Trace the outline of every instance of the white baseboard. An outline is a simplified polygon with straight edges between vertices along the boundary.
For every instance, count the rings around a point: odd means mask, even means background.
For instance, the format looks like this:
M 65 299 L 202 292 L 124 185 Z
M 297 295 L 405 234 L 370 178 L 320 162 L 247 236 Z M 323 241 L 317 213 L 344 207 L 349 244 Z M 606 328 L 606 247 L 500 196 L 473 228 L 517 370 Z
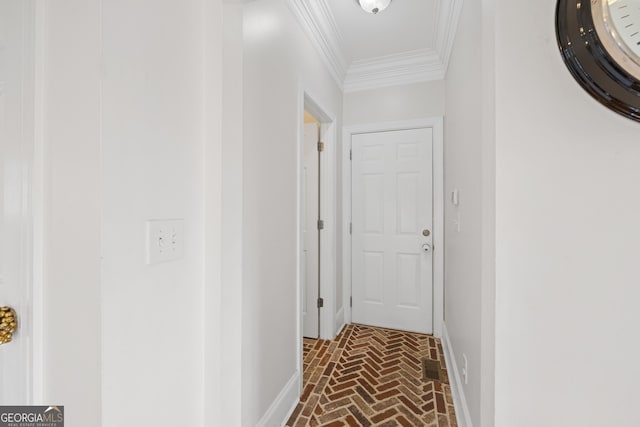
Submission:
M 285 385 L 267 411 L 255 427 L 269 427 L 284 426 L 297 405 L 299 401 L 300 382 L 301 378 L 300 373 L 296 372 Z
M 457 421 L 459 427 L 472 427 L 472 423 L 463 388 L 460 374 L 457 365 L 455 355 L 449 337 L 446 326 L 443 322 L 442 327 L 442 341 L 445 359 L 451 387 Z
M 334 326 L 335 335 L 334 337 L 339 335 L 341 331 L 344 327 L 345 326 L 344 311 L 344 307 L 343 307 L 336 313 L 335 320 L 335 328 Z

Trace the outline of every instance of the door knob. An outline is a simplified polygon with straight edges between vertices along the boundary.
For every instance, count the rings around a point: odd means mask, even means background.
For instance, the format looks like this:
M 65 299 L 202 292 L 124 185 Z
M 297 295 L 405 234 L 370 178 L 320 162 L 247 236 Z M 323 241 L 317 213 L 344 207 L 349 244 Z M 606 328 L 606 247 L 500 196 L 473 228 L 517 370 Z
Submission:
M 422 245 L 422 248 L 423 252 L 427 253 L 431 253 L 432 249 L 432 246 L 430 244 L 426 243 Z
M 10 307 L 0 307 L 0 345 L 6 344 L 11 342 L 13 338 L 13 335 L 17 328 L 18 324 L 17 316 L 15 310 Z

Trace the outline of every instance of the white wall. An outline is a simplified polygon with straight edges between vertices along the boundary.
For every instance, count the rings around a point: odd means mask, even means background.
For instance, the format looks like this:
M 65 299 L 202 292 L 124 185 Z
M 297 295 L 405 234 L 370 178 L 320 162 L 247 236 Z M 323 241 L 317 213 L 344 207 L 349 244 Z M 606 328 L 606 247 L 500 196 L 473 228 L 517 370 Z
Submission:
M 100 18 L 98 1 L 62 0 L 42 5 L 44 26 L 42 66 L 46 72 L 42 76 L 42 120 L 44 159 L 44 291 L 43 314 L 44 337 L 43 360 L 43 402 L 66 405 L 67 425 L 71 427 L 99 426 L 101 417 L 101 354 L 100 255 L 100 102 L 99 68 L 100 60 Z
M 339 118 L 342 113 L 342 94 L 290 12 L 284 0 L 264 0 L 247 3 L 244 13 L 244 38 L 245 46 L 244 69 L 244 219 L 243 223 L 244 275 L 243 360 L 243 426 L 255 426 L 297 370 L 297 336 L 302 332 L 297 330 L 297 266 L 298 152 L 297 141 L 302 111 L 298 90 L 301 85 L 307 88 L 322 106 Z M 284 404 L 293 405 L 293 400 Z
M 204 391 L 208 383 L 206 396 L 221 396 L 209 384 L 221 375 L 203 355 L 219 360 L 214 349 L 219 342 L 209 342 L 220 338 L 210 323 L 221 320 L 211 313 L 204 314 L 220 297 L 218 265 L 205 264 L 205 254 L 218 256 L 219 228 L 205 227 L 204 212 L 219 219 L 216 200 L 221 195 L 215 188 L 216 175 L 205 163 L 219 169 L 220 111 L 207 97 L 221 94 L 219 85 L 221 72 L 219 58 L 207 61 L 205 55 L 221 55 L 221 2 L 206 4 L 201 0 L 171 1 L 140 0 L 135 2 L 116 0 L 102 3 L 102 54 L 103 68 L 102 91 L 102 255 L 103 259 L 102 320 L 103 423 L 104 427 L 144 425 L 171 426 L 181 425 L 200 426 L 212 413 L 205 414 Z M 145 222 L 150 219 L 184 218 L 184 257 L 176 261 L 153 265 L 145 265 Z M 206 83 L 204 69 L 214 81 Z M 217 409 L 208 401 L 205 407 Z
M 351 125 L 415 119 L 418 118 L 444 116 L 445 104 L 445 81 L 433 81 L 406 85 L 394 86 L 364 91 L 348 93 L 344 94 L 344 122 L 345 126 Z
M 483 312 L 493 308 L 483 304 L 483 271 L 491 263 L 484 259 L 487 239 L 492 239 L 486 211 L 492 200 L 492 182 L 487 182 L 486 175 L 492 167 L 485 156 L 489 139 L 485 137 L 488 122 L 486 116 L 488 110 L 483 87 L 486 71 L 482 64 L 487 52 L 483 41 L 482 6 L 480 1 L 464 1 L 454 47 L 446 78 L 445 157 L 445 322 L 458 371 L 461 376 L 465 355 L 468 362 L 468 384 L 462 383 L 462 391 L 465 397 L 470 419 L 474 426 L 490 426 L 490 423 L 481 422 L 481 412 L 492 404 L 491 393 L 483 393 L 483 383 L 492 381 L 490 372 L 486 375 L 483 368 L 483 346 L 491 344 L 491 336 L 483 336 Z M 451 192 L 456 189 L 459 193 L 459 206 L 454 206 L 450 201 Z M 461 407 L 457 417 L 462 420 L 465 415 Z M 471 68 L 477 71 L 470 73 Z
M 114 2 L 63 0 L 41 3 L 42 57 L 38 59 L 38 70 L 42 72 L 42 107 L 36 114 L 43 119 L 38 129 L 43 135 L 44 296 L 43 403 L 66 404 L 68 426 L 195 425 L 220 421 L 234 426 L 240 418 L 239 393 L 224 383 L 232 374 L 237 383 L 239 368 L 223 369 L 230 357 L 240 357 L 238 330 L 219 331 L 224 311 L 221 298 L 234 303 L 236 283 L 231 280 L 226 288 L 221 284 L 221 200 L 231 197 L 222 193 L 222 133 L 226 128 L 228 159 L 235 159 L 231 146 L 239 139 L 231 128 L 240 126 L 238 96 L 222 89 L 223 1 L 151 2 Z M 185 257 L 176 262 L 152 266 L 144 265 L 145 220 L 155 218 L 185 218 Z M 241 34 L 240 6 L 228 6 L 230 43 Z M 231 71 L 238 60 L 231 45 L 227 62 Z M 222 108 L 226 110 L 226 127 L 222 126 Z
M 495 0 L 481 0 L 482 36 L 482 112 L 483 118 L 482 141 L 483 148 L 482 159 L 482 271 L 481 312 L 481 370 L 480 409 L 481 415 L 480 426 L 495 426 L 495 336 L 496 322 L 495 318 L 496 306 L 496 146 L 495 69 Z
M 638 327 L 640 320 L 639 252 L 637 243 L 640 238 L 640 193 L 637 186 L 640 181 L 640 124 L 619 116 L 600 105 L 578 86 L 565 67 L 559 54 L 554 31 L 555 0 L 499 0 L 496 4 L 496 147 L 497 205 L 496 423 L 498 427 L 576 426 L 609 426 L 628 427 L 640 425 L 640 413 L 636 408 L 640 393 L 637 385 L 640 378 Z
M 222 91 L 223 98 L 221 115 L 222 119 L 221 163 L 212 167 L 212 172 L 219 171 L 222 177 L 221 196 L 222 203 L 220 209 L 222 218 L 221 245 L 219 243 L 221 281 L 220 310 L 212 310 L 218 317 L 207 323 L 207 327 L 212 323 L 221 329 L 221 344 L 211 350 L 221 352 L 221 362 L 219 366 L 221 377 L 219 382 L 214 384 L 221 388 L 219 415 L 213 419 L 221 425 L 240 426 L 242 417 L 242 338 L 241 334 L 242 314 L 242 298 L 243 260 L 242 256 L 243 192 L 243 85 L 243 8 L 241 4 L 224 4 L 223 80 Z M 209 403 L 209 397 L 205 397 L 205 403 Z M 205 425 L 212 423 L 206 419 Z M 210 101 L 215 102 L 214 95 Z

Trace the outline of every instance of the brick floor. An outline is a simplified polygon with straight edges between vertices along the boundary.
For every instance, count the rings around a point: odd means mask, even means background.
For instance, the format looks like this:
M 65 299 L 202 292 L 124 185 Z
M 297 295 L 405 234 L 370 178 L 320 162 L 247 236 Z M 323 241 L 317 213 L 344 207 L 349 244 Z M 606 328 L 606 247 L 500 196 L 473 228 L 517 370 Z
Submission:
M 287 422 L 288 427 L 318 426 L 335 427 L 377 426 L 428 427 L 457 427 L 450 387 L 442 350 L 441 341 L 430 336 L 353 324 L 347 326 L 334 341 L 304 339 L 304 383 L 301 401 Z M 422 360 L 425 356 L 441 363 L 441 381 L 425 380 L 422 373 Z

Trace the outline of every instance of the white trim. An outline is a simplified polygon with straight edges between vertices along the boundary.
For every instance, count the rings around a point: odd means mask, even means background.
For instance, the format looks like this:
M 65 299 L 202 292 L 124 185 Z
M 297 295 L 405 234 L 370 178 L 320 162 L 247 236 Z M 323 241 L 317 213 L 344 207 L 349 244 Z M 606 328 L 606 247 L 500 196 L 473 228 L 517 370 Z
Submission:
M 344 44 L 342 36 L 339 30 L 329 7 L 325 0 L 288 0 L 287 4 L 304 32 L 309 38 L 314 47 L 316 48 L 331 75 L 341 89 L 346 75 L 348 66 L 348 62 L 345 56 Z
M 445 69 L 438 52 L 432 49 L 421 49 L 366 60 L 354 61 L 348 70 L 344 85 L 344 92 L 347 93 L 390 86 L 445 79 Z
M 304 91 L 301 84 L 299 88 L 296 122 L 295 122 L 298 127 L 298 134 L 296 144 L 296 228 L 296 252 L 295 256 L 296 262 L 296 350 L 297 372 L 303 372 L 303 320 L 302 307 L 304 307 L 302 286 L 304 286 L 304 281 L 302 264 L 303 238 L 303 220 L 302 216 L 304 211 L 302 204 L 304 199 L 302 177 L 302 171 L 304 163 L 304 115 L 305 101 Z M 303 385 L 300 381 L 298 389 L 298 397 L 302 396 L 302 389 Z
M 22 2 L 20 12 L 22 41 L 20 45 L 22 56 L 20 65 L 24 71 L 20 77 L 22 110 L 21 131 L 22 138 L 20 142 L 22 150 L 21 181 L 19 185 L 22 201 L 20 208 L 20 215 L 25 224 L 24 228 L 20 225 L 21 250 L 19 284 L 24 286 L 20 291 L 16 308 L 22 320 L 20 324 L 20 345 L 26 349 L 24 364 L 20 368 L 25 370 L 25 404 L 33 405 L 42 401 L 44 385 L 44 312 L 44 260 L 46 165 L 46 149 L 44 137 L 44 108 L 45 22 L 46 2 Z M 5 90 L 4 82 L 0 81 L 0 98 Z
M 364 133 L 368 133 L 423 128 L 433 128 L 433 183 L 434 187 L 433 198 L 433 247 L 433 335 L 441 338 L 444 319 L 444 162 L 443 117 L 433 117 L 406 121 L 386 122 L 350 126 L 343 128 L 342 146 L 343 166 L 342 176 L 343 204 L 342 214 L 343 218 L 343 231 L 342 238 L 343 248 L 342 269 L 344 319 L 345 323 L 350 323 L 352 319 L 351 313 L 350 300 L 352 286 L 351 279 L 351 236 L 349 232 L 349 225 L 351 221 L 351 166 L 350 155 L 352 135 Z
M 337 215 L 336 208 L 336 191 L 337 179 L 336 175 L 337 131 L 337 123 L 333 118 L 330 123 L 322 123 L 321 128 L 321 133 L 325 148 L 321 161 L 321 194 L 320 199 L 322 215 L 326 227 L 321 234 L 321 281 L 320 285 L 321 295 L 326 303 L 321 311 L 321 331 L 320 338 L 330 340 L 335 338 L 335 323 L 337 302 L 336 298 L 337 292 L 336 285 L 336 265 L 337 261 L 336 234 Z
M 453 48 L 459 20 L 461 13 L 464 0 L 450 0 L 448 1 L 440 0 L 437 7 L 438 13 L 438 17 L 435 26 L 435 32 L 436 36 L 435 49 L 438 53 L 442 64 L 442 68 L 443 76 L 446 75 L 450 58 Z
M 335 172 L 337 145 L 337 124 L 336 117 L 319 103 L 318 99 L 300 86 L 301 108 L 299 114 L 303 114 L 304 108 L 321 122 L 321 136 L 325 148 L 323 154 L 320 158 L 320 177 L 321 181 L 320 204 L 321 214 L 325 227 L 320 234 L 320 295 L 324 301 L 324 306 L 320 311 L 320 338 L 330 340 L 335 338 L 335 321 L 336 303 L 335 299 L 336 291 L 336 234 L 336 203 L 335 198 L 337 181 Z M 301 182 L 303 135 L 303 118 L 300 117 L 298 143 L 299 154 L 298 158 L 299 190 L 299 196 L 298 209 L 301 216 L 302 186 Z M 302 217 L 298 217 L 300 222 L 298 229 L 300 234 L 298 240 L 301 245 L 302 232 L 301 225 Z M 299 287 L 303 286 L 303 281 L 300 275 Z M 301 256 L 301 246 L 298 250 L 298 256 Z M 300 308 L 299 310 L 300 323 L 302 319 Z M 302 339 L 301 332 L 298 339 Z
M 335 318 L 334 335 L 334 337 L 338 335 L 345 325 L 344 316 L 344 306 L 337 311 Z
M 343 322 L 339 328 L 337 328 L 336 335 L 336 337 L 341 333 L 346 326 L 346 323 Z
M 243 193 L 244 142 L 243 111 L 243 4 L 228 2 L 222 5 L 222 21 L 215 17 L 220 6 L 205 4 L 205 60 L 206 86 L 204 110 L 205 117 L 221 117 L 217 121 L 204 119 L 205 150 L 204 167 L 206 211 L 205 218 L 206 235 L 205 296 L 206 335 L 205 372 L 213 371 L 204 378 L 208 381 L 206 399 L 218 396 L 218 402 L 205 401 L 205 411 L 212 407 L 218 411 L 217 421 L 222 425 L 240 425 L 243 418 L 243 397 L 247 383 L 244 364 L 243 337 L 238 331 L 245 331 L 246 308 L 244 301 L 243 247 L 245 243 L 243 217 L 244 204 Z M 215 383 L 214 372 L 219 377 L 219 384 Z M 221 59 L 223 68 L 216 68 Z M 228 322 L 233 323 L 235 328 L 228 327 Z M 222 33 L 219 27 L 221 21 Z
M 344 87 L 345 93 L 424 81 L 440 80 L 445 77 L 453 47 L 463 0 L 438 0 L 434 20 L 434 46 L 414 51 L 402 52 L 398 54 L 355 61 L 349 66 L 342 36 L 326 0 L 287 0 L 289 7 L 302 28 L 318 51 L 339 87 Z
M 256 425 L 256 427 L 265 427 L 284 426 L 297 405 L 299 401 L 299 396 L 298 391 L 302 386 L 300 372 L 296 371 L 281 390 L 277 397 L 263 416 Z
M 43 404 L 44 394 L 44 287 L 45 217 L 47 172 L 46 168 L 47 148 L 45 137 L 45 87 L 46 65 L 45 59 L 47 2 L 35 2 L 34 19 L 34 133 L 32 202 L 33 213 L 33 248 L 32 321 L 32 389 L 31 404 Z
M 436 7 L 437 11 L 434 26 L 434 34 L 435 46 L 430 48 L 404 52 L 397 54 L 358 61 L 354 61 L 348 69 L 344 85 L 344 93 L 366 90 L 370 90 L 383 87 L 444 79 L 447 71 L 462 8 L 463 0 L 438 0 Z
M 449 376 L 455 412 L 459 427 L 472 427 L 471 416 L 467 405 L 460 375 L 457 365 L 454 352 L 451 343 L 445 324 L 443 323 L 442 328 L 443 332 L 442 339 L 443 348 L 447 370 Z
M 353 127 L 343 127 L 342 144 L 342 174 L 341 176 L 342 184 L 342 279 L 343 309 L 344 323 L 351 323 L 352 318 L 351 313 L 351 212 L 351 137 L 355 130 L 352 132 Z
M 336 234 L 337 205 L 336 200 L 336 192 L 337 180 L 336 176 L 337 146 L 337 120 L 335 115 L 323 107 L 316 97 L 306 89 L 307 85 L 301 82 L 298 91 L 298 109 L 296 126 L 298 126 L 297 151 L 297 196 L 296 211 L 297 231 L 296 248 L 297 332 L 296 355 L 298 363 L 298 371 L 303 372 L 302 356 L 302 287 L 304 283 L 302 276 L 302 208 L 301 204 L 303 199 L 302 186 L 303 145 L 304 137 L 304 109 L 308 111 L 321 122 L 321 136 L 326 147 L 320 162 L 321 186 L 320 200 L 322 216 L 326 226 L 320 236 L 321 247 L 320 268 L 321 275 L 320 294 L 324 301 L 324 306 L 320 312 L 320 338 L 329 340 L 335 338 L 336 308 L 336 265 L 337 261 Z
M 442 336 L 442 329 L 444 321 L 444 246 L 445 242 L 444 233 L 444 151 L 443 117 L 432 119 L 433 139 L 433 227 L 434 236 L 433 247 L 433 293 L 434 297 L 433 308 L 433 334 L 438 338 Z

